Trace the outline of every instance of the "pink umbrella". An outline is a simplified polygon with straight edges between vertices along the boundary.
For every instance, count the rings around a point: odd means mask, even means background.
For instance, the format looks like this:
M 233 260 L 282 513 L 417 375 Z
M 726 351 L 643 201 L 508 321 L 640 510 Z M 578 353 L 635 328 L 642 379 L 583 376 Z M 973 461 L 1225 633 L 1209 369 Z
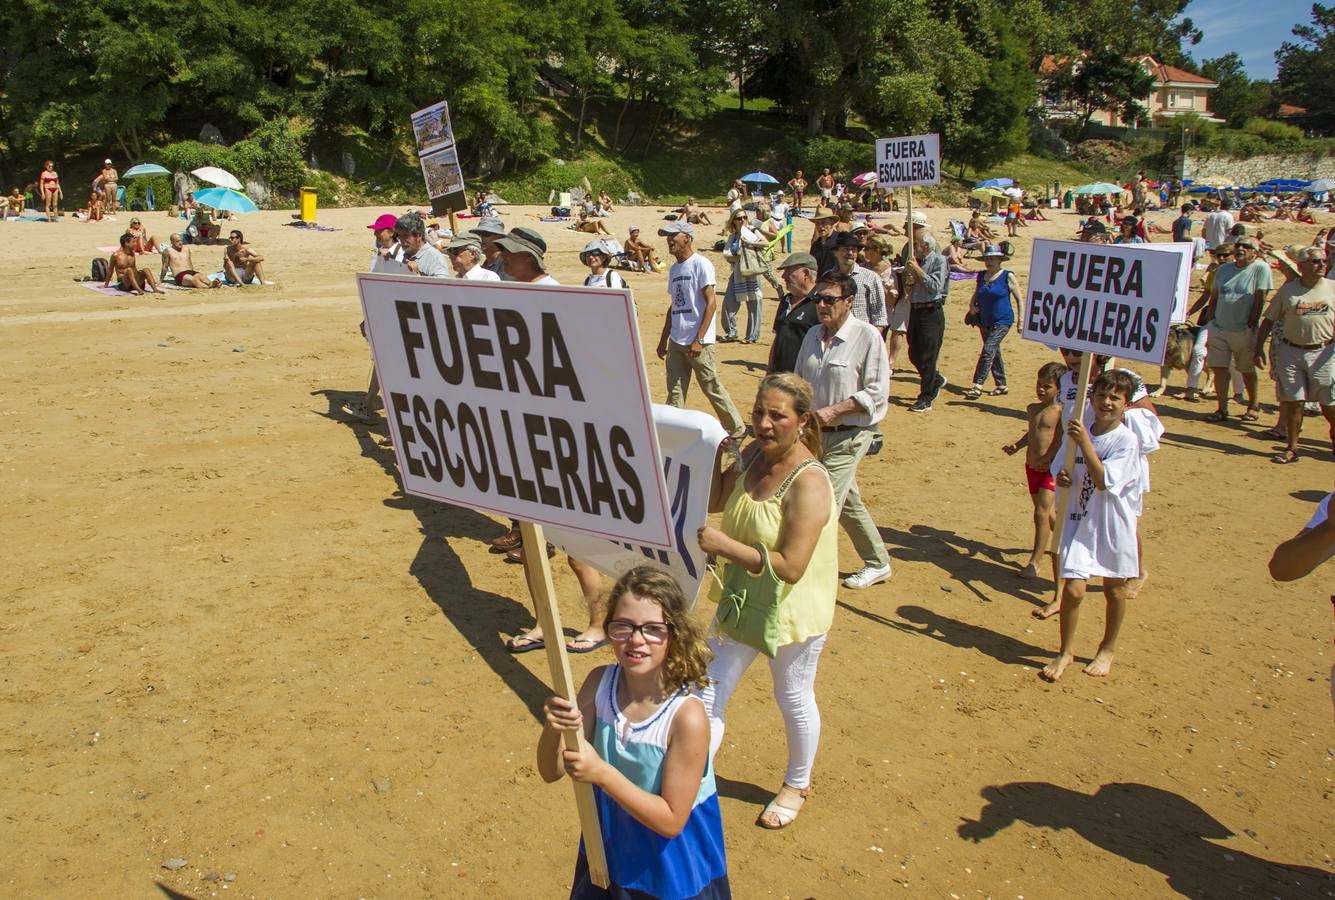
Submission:
M 876 181 L 877 177 L 876 172 L 870 171 L 857 176 L 852 179 L 852 183 L 860 187 Z

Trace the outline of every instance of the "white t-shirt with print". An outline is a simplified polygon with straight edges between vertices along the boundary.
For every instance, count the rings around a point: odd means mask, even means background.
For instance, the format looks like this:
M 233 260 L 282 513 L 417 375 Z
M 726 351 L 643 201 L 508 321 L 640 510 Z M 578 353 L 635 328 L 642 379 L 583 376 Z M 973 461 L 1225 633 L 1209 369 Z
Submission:
M 1062 513 L 1066 518 L 1062 538 L 1061 577 L 1084 579 L 1095 577 L 1131 578 L 1140 574 L 1136 538 L 1142 462 L 1137 437 L 1123 422 L 1103 435 L 1089 434 L 1095 451 L 1103 464 L 1106 489 L 1096 489 L 1082 451 L 1077 446 L 1066 508 Z M 1070 437 L 1064 436 L 1051 468 L 1054 477 L 1062 468 Z
M 688 346 L 695 341 L 706 305 L 702 290 L 707 286 L 715 286 L 717 282 L 714 265 L 705 257 L 697 251 L 683 261 L 674 263 L 669 270 L 668 282 L 671 322 L 669 333 L 670 340 L 679 345 Z M 715 323 L 711 318 L 701 342 L 705 345 L 715 343 Z

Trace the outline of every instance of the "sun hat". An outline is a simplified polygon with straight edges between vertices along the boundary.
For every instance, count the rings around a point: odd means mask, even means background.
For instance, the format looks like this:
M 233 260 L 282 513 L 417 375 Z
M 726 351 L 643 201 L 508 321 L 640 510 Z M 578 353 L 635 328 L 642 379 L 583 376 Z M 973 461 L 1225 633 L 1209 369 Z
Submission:
M 1008 259 L 1009 257 L 999 245 L 988 244 L 981 255 L 981 259 L 996 258 Z
M 837 218 L 836 214 L 833 211 L 826 207 L 818 207 L 812 217 L 813 221 L 822 221 Z
M 476 228 L 471 229 L 469 233 L 479 236 L 479 237 L 502 236 L 506 234 L 506 230 L 504 222 L 500 218 L 494 217 L 487 217 L 480 220 Z
M 850 230 L 853 233 L 857 233 L 871 230 L 870 226 L 866 221 L 860 220 L 853 224 Z
M 925 227 L 929 224 L 925 214 L 919 211 L 914 211 L 911 218 L 911 224 L 916 227 Z
M 663 236 L 668 236 L 676 234 L 685 234 L 693 238 L 694 233 L 692 225 L 688 221 L 680 220 L 668 223 L 658 229 L 658 235 Z
M 108 158 L 104 160 L 104 165 L 112 165 L 112 159 Z
M 481 248 L 481 242 L 476 236 L 469 234 L 461 234 L 453 238 L 446 246 L 446 250 L 471 249 L 480 252 Z
M 812 254 L 805 252 L 795 252 L 788 255 L 780 264 L 777 268 L 783 270 L 790 268 L 801 267 L 810 269 L 814 272 L 818 268 L 818 264 L 815 258 Z
M 504 236 L 497 239 L 496 244 L 503 250 L 508 252 L 526 254 L 532 257 L 541 268 L 545 265 L 544 256 L 547 248 L 545 240 L 532 229 L 517 226 Z
M 628 227 L 628 233 L 633 234 L 641 230 L 639 226 L 633 224 Z
M 581 262 L 586 255 L 597 252 L 610 260 L 612 255 L 609 251 L 605 244 L 598 240 L 592 240 L 586 244 L 579 254 Z
M 397 218 L 392 214 L 385 213 L 381 215 L 371 224 L 365 227 L 371 230 L 394 229 Z
M 852 247 L 857 248 L 861 246 L 859 239 L 850 231 L 837 231 L 834 236 L 833 245 L 833 249 L 839 249 L 847 247 Z

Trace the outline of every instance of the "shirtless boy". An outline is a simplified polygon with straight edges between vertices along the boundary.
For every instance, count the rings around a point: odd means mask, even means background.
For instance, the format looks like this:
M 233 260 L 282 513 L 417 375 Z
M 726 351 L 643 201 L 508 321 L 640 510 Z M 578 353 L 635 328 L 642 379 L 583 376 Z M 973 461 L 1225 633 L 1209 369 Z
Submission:
M 244 242 L 242 231 L 233 230 L 229 233 L 228 246 L 224 255 L 223 263 L 225 276 L 228 283 L 242 285 L 254 282 L 262 284 L 264 280 L 262 263 L 264 258 L 254 251 L 252 247 Z
M 26 205 L 26 199 L 16 185 L 6 199 L 5 207 L 6 213 L 6 217 L 19 217 L 24 212 Z
M 190 288 L 221 288 L 222 282 L 218 280 L 211 281 L 196 271 L 193 264 L 191 248 L 183 243 L 181 233 L 172 233 L 169 238 L 170 244 L 162 250 L 162 267 L 159 280 L 166 281 L 169 270 L 177 285 Z
M 629 236 L 623 246 L 628 257 L 634 261 L 643 271 L 652 272 L 657 272 L 658 268 L 652 246 L 640 240 L 640 228 L 632 225 L 629 230 Z
M 121 235 L 119 248 L 109 257 L 108 276 L 102 287 L 110 287 L 112 278 L 117 278 L 117 288 L 137 296 L 146 292 L 165 293 L 160 287 L 149 269 L 136 269 L 137 259 L 132 247 L 133 237 L 128 232 Z
M 1066 369 L 1062 364 L 1053 362 L 1040 367 L 1035 392 L 1038 401 L 1027 406 L 1028 428 L 1020 438 L 1002 448 L 1010 456 L 1022 448 L 1026 448 L 1025 471 L 1033 508 L 1034 541 L 1030 559 L 1021 572 L 1022 576 L 1030 579 L 1040 577 L 1038 567 L 1047 550 L 1055 520 L 1055 484 L 1050 468 L 1061 440 L 1060 429 L 1062 406 L 1058 399 L 1058 382 Z M 1048 607 L 1034 612 L 1035 617 L 1046 618 L 1056 612 L 1059 604 L 1055 599 Z M 1054 582 L 1057 576 L 1057 559 L 1052 557 Z

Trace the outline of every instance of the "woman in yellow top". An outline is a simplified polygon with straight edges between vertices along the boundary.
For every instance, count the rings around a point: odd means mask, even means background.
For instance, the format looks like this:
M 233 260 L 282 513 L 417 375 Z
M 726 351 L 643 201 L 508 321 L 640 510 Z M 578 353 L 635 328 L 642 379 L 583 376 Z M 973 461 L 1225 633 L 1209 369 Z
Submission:
M 814 691 L 817 663 L 834 615 L 837 581 L 837 512 L 828 475 L 819 462 L 820 429 L 811 412 L 812 389 L 802 378 L 790 373 L 769 374 L 760 384 L 751 418 L 756 438 L 730 470 L 715 475 L 710 511 L 723 511 L 722 529 L 705 526 L 698 535 L 701 549 L 718 557 L 721 588 L 714 590 L 719 605 L 705 700 L 711 722 L 711 756 L 722 743 L 724 709 L 745 671 L 761 652 L 769 656 L 775 697 L 785 722 L 789 760 L 782 788 L 761 814 L 757 824 L 770 829 L 784 828 L 796 818 L 806 796 L 821 727 Z M 757 623 L 755 610 L 769 610 Z

